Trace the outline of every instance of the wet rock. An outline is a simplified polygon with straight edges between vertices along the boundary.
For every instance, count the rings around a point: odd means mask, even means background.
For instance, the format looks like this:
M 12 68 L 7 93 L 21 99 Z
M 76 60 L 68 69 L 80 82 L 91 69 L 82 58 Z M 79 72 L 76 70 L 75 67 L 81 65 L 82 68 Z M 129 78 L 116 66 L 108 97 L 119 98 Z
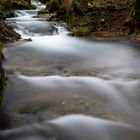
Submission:
M 31 38 L 27 38 L 27 39 L 22 40 L 26 42 L 31 42 L 33 40 Z
M 4 88 L 5 82 L 4 69 L 2 67 L 2 61 L 4 57 L 3 58 L 2 49 L 3 47 L 1 43 L 0 46 L 0 103 L 1 105 L 3 95 L 2 94 Z
M 21 38 L 19 34 L 18 34 L 14 31 L 13 27 L 12 27 L 6 23 L 5 22 L 5 21 L 1 19 L 0 22 L 0 43 L 6 43 L 15 41 L 20 39 Z

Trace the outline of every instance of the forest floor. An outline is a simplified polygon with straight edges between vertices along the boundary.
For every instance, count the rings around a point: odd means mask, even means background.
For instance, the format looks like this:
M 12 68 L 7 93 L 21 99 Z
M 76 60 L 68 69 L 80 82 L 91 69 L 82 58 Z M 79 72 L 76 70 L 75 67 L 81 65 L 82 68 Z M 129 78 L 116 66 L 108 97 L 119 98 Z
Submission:
M 90 39 L 95 38 L 107 38 L 114 39 L 127 40 L 140 41 L 140 34 L 135 32 L 130 34 L 129 33 L 128 27 L 125 26 L 126 21 L 131 11 L 132 6 L 130 0 L 103 0 L 97 0 L 97 1 L 96 5 L 102 9 L 100 13 L 101 14 L 97 14 L 95 20 L 96 18 L 95 22 L 100 21 L 100 24 L 98 24 L 97 29 L 96 31 L 90 33 L 90 34 L 86 37 Z

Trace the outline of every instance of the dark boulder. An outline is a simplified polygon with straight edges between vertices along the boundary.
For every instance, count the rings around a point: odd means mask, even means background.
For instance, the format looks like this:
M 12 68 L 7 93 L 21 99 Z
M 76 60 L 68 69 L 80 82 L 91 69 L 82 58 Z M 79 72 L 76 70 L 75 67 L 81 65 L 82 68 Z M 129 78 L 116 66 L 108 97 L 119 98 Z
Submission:
M 0 43 L 6 43 L 15 41 L 20 39 L 21 38 L 19 34 L 18 34 L 14 31 L 13 27 L 12 27 L 6 23 L 5 22 L 5 21 L 1 19 L 0 22 Z

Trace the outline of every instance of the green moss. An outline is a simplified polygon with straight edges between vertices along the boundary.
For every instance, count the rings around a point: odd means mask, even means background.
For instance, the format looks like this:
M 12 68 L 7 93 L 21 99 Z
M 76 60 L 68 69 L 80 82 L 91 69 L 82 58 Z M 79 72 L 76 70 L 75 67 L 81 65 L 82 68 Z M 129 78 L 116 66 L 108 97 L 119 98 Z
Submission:
M 46 6 L 47 7 L 38 14 L 52 13 L 56 13 L 55 16 L 51 17 L 50 21 L 51 20 L 63 21 L 67 22 L 68 26 L 68 30 L 69 30 L 75 33 L 76 36 L 80 36 L 87 35 L 92 31 L 94 31 L 96 30 L 95 23 L 93 25 L 93 17 L 97 15 L 96 14 L 100 12 L 100 10 L 95 4 L 96 1 L 94 0 L 87 0 L 89 1 L 81 0 L 74 0 L 73 7 L 73 13 L 70 15 L 69 16 L 66 12 L 66 8 L 63 0 L 48 0 Z M 76 32 L 75 30 L 76 28 Z
M 61 17 L 65 15 L 66 15 L 66 8 L 63 0 L 49 0 L 46 5 L 46 9 L 48 9 L 48 11 L 52 13 L 55 12 L 56 12 L 57 17 L 58 16 L 62 16 Z M 85 13 L 83 12 L 84 10 L 81 6 L 80 1 L 82 0 L 74 0 L 73 6 L 73 10 L 75 15 L 81 15 Z
M 11 7 L 11 0 L 3 0 L 5 1 L 0 1 L 0 18 L 5 19 L 7 17 L 12 17 L 13 15 L 13 13 Z
M 95 7 L 96 1 L 97 0 L 93 0 L 93 1 L 88 3 L 88 7 L 89 9 L 93 9 Z
M 60 6 L 61 4 L 59 0 L 52 0 L 48 2 L 46 8 L 49 12 L 56 12 L 57 10 L 57 13 L 60 9 Z
M 75 35 L 78 36 L 83 36 L 88 35 L 91 31 L 89 27 L 88 26 L 84 26 L 82 27 L 78 27 L 75 32 Z
M 36 9 L 37 8 L 36 5 L 32 4 L 30 4 L 30 8 L 32 9 Z
M 0 18 L 3 19 L 7 18 L 8 17 L 14 17 L 14 14 L 13 9 L 35 9 L 36 7 L 36 6 L 29 3 L 25 0 L 0 0 Z
M 48 14 L 49 12 L 50 11 L 46 8 L 42 9 L 42 10 L 38 12 L 38 15 L 43 14 Z
M 14 15 L 14 11 L 7 11 L 6 13 L 6 17 L 10 17 L 8 18 L 13 17 L 16 15 Z
M 82 10 L 84 9 L 81 9 L 79 0 L 75 0 L 73 5 L 74 13 L 74 14 L 78 15 L 82 14 Z
M 140 1 L 138 0 L 132 0 L 131 7 L 132 5 L 132 8 L 129 15 L 128 16 L 125 23 L 126 29 L 126 30 L 128 33 L 129 34 L 133 34 L 131 33 L 135 34 L 139 34 L 140 32 Z
M 79 21 L 80 21 L 80 17 L 78 16 L 70 16 L 66 18 L 66 23 L 67 21 L 68 25 L 70 28 L 74 26 L 77 26 Z
M 11 5 L 12 9 L 35 9 L 36 7 L 36 6 L 31 4 L 24 0 L 12 0 L 12 1 Z

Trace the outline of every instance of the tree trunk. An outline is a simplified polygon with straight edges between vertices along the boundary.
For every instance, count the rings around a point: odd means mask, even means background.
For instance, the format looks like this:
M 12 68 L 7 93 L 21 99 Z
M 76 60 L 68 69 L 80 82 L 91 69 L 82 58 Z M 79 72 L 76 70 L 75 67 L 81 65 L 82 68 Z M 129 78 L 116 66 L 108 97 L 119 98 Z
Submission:
M 134 5 L 135 11 L 135 19 L 139 24 L 140 22 L 140 0 L 135 0 L 135 7 Z
M 130 1 L 132 2 L 132 8 L 130 13 L 128 17 L 127 16 L 126 25 L 128 25 L 129 29 L 129 34 L 133 33 L 136 32 L 134 33 L 139 33 L 140 27 L 140 0 L 134 0 Z
M 73 9 L 73 1 L 75 0 L 64 0 L 65 5 L 66 9 L 67 15 L 70 15 L 73 11 L 72 7 Z

